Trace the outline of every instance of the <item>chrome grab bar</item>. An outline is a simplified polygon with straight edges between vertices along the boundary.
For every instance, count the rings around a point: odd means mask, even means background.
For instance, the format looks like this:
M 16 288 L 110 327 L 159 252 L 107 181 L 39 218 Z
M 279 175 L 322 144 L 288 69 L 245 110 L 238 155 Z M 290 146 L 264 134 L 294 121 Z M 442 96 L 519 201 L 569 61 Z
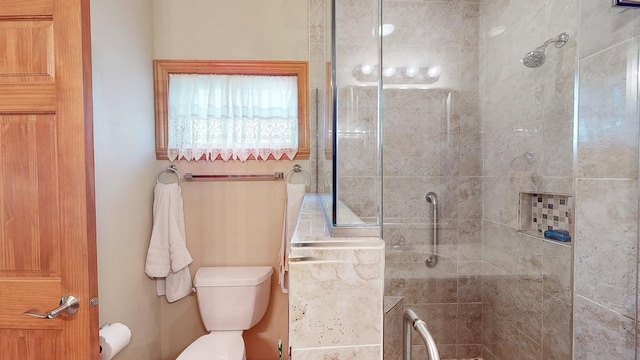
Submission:
M 435 192 L 428 192 L 425 197 L 426 201 L 433 204 L 433 238 L 432 253 L 425 261 L 425 265 L 430 268 L 436 267 L 438 261 L 437 248 L 438 240 L 437 217 L 437 196 Z
M 411 334 L 411 328 L 414 328 L 420 336 L 425 344 L 427 351 L 429 360 L 440 360 L 440 356 L 435 342 L 424 321 L 416 315 L 415 311 L 408 309 L 404 311 L 403 324 L 403 341 L 404 345 L 403 354 L 403 360 L 411 360 L 412 353 Z

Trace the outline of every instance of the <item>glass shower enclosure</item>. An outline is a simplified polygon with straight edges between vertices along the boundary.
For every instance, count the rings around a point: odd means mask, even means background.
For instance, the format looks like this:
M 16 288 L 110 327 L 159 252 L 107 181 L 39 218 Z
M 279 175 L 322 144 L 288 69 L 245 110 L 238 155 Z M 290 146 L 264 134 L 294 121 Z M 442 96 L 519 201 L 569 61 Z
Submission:
M 638 61 L 640 10 L 622 10 L 605 1 L 488 1 L 326 0 L 326 94 L 319 122 L 319 191 L 334 229 L 364 228 L 376 235 L 381 234 L 386 244 L 385 285 L 385 359 L 400 359 L 403 310 L 410 308 L 425 320 L 437 343 L 443 359 L 571 359 L 599 353 L 602 359 L 636 359 L 638 236 Z M 547 230 L 569 233 L 569 242 L 544 237 Z M 414 357 L 425 358 L 425 348 L 418 338 L 413 339 Z M 427 266 L 434 253 L 433 238 L 437 239 L 437 265 Z
M 326 55 L 326 83 L 323 109 L 325 113 L 324 122 L 319 121 L 319 178 L 323 185 L 321 196 L 327 216 L 331 220 L 333 236 L 380 236 L 382 206 L 381 177 L 382 160 L 381 121 L 379 101 L 381 93 L 380 80 L 380 37 L 377 33 L 380 13 L 379 4 L 373 1 L 326 1 L 327 24 L 334 24 L 326 27 L 325 41 L 327 45 Z

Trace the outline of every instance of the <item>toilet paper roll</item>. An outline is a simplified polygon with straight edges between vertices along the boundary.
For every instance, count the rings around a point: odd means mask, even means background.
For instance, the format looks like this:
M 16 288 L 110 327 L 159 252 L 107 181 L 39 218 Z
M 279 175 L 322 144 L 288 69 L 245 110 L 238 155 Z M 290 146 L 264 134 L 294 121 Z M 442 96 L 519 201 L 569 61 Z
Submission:
M 101 360 L 110 360 L 126 346 L 129 344 L 131 336 L 131 331 L 127 326 L 121 323 L 114 323 L 99 330 L 101 351 L 100 354 Z

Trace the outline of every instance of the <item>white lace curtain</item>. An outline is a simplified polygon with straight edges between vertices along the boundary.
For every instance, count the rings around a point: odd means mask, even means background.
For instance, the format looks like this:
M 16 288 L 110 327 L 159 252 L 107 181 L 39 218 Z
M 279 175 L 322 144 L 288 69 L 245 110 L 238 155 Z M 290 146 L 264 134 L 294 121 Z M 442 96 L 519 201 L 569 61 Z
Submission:
M 207 160 L 215 160 L 218 156 L 225 161 L 231 159 L 245 161 L 252 155 L 257 159 L 266 160 L 270 155 L 279 160 L 285 153 L 290 160 L 296 155 L 298 146 L 298 111 L 297 76 L 208 75 L 186 74 L 171 74 L 169 81 L 168 108 L 168 155 L 170 162 L 177 159 L 198 160 L 205 154 Z

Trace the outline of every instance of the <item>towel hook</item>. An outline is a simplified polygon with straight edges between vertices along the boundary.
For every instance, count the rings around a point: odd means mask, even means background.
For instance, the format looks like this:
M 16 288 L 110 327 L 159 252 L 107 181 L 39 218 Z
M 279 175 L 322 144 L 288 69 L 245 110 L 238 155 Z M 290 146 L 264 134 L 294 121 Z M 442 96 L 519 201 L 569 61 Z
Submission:
M 311 181 L 311 177 L 309 173 L 305 170 L 299 164 L 295 164 L 292 169 L 291 169 L 286 173 L 285 178 L 287 182 L 289 182 L 289 178 L 293 176 L 294 174 L 301 173 L 305 176 L 305 186 L 309 185 Z
M 160 182 L 160 178 L 163 173 L 171 173 L 177 176 L 178 180 L 178 184 L 182 183 L 181 182 L 181 176 L 177 169 L 176 165 L 171 165 L 159 173 L 158 174 L 156 177 L 156 184 L 159 184 Z

